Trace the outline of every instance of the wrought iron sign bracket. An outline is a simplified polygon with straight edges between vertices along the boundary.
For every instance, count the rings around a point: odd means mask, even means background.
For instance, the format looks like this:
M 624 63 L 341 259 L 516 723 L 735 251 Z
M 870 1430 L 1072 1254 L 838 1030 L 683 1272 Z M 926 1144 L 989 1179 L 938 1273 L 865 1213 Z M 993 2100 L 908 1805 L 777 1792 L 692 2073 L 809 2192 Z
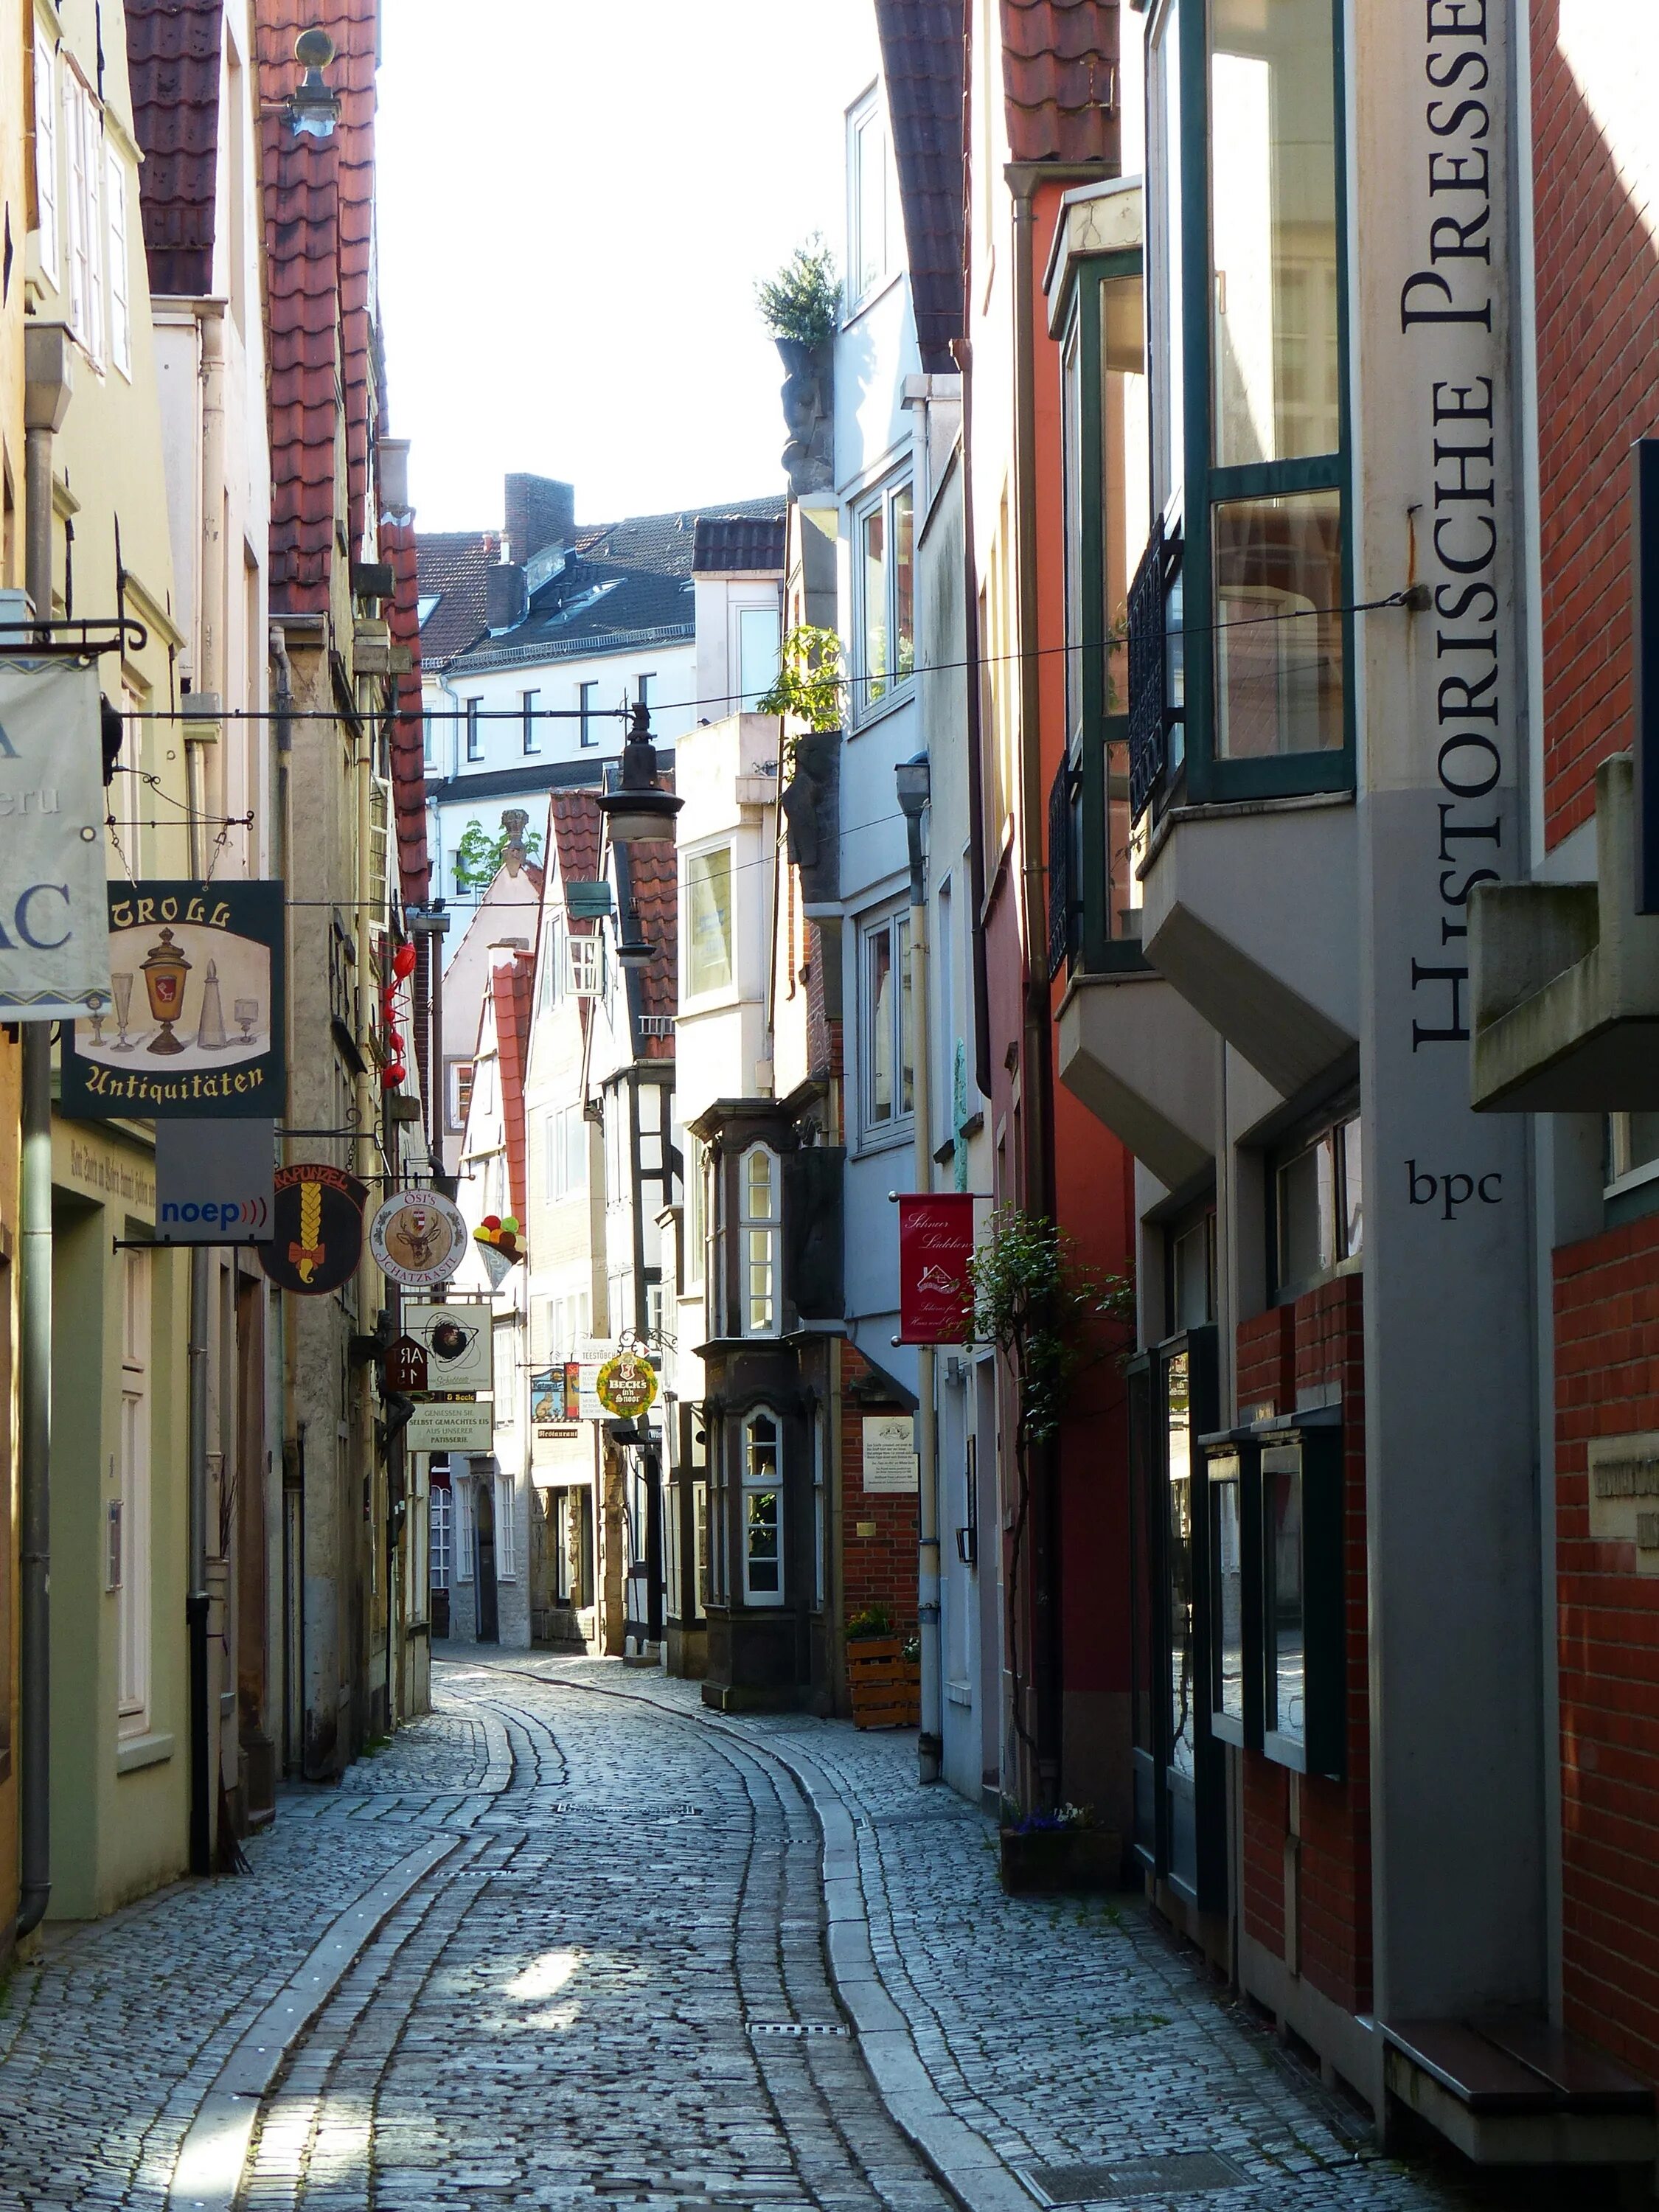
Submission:
M 105 653 L 143 651 L 149 642 L 146 627 L 129 617 L 116 617 L 39 621 L 31 619 L 0 621 L 0 657 L 37 659 L 46 656 L 76 658 L 95 657 Z

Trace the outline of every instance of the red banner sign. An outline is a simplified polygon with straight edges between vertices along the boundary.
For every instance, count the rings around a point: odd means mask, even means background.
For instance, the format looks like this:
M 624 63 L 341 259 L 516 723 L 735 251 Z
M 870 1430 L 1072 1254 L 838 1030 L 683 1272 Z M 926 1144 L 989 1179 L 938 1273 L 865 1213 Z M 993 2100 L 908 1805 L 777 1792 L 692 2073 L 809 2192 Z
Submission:
M 962 1344 L 971 1338 L 972 1294 L 967 1270 L 974 1250 L 973 1196 L 954 1194 L 945 1195 L 909 1195 L 898 1198 L 900 1269 L 900 1341 L 907 1343 Z

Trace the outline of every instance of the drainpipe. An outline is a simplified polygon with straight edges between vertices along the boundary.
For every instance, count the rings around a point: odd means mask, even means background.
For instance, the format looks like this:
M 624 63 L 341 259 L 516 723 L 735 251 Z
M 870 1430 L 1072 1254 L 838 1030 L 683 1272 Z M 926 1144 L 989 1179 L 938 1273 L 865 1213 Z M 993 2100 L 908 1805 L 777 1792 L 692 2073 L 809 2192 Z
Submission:
M 50 1607 L 49 1587 L 52 1329 L 51 1024 L 27 1021 L 21 1024 L 21 1148 L 20 1205 L 21 1326 L 19 1430 L 21 1736 L 20 1899 L 15 1932 L 19 1938 L 34 1930 L 45 1916 L 50 1893 Z M 52 611 L 52 449 L 70 398 L 70 352 L 63 325 L 30 323 L 25 335 L 26 586 L 36 617 L 49 623 Z
M 918 1347 L 918 1411 L 917 1414 L 919 1556 L 918 1615 L 921 1668 L 921 1717 L 919 1737 L 919 1779 L 925 1784 L 939 1781 L 942 1759 L 942 1698 L 940 1631 L 941 1575 L 935 1395 L 936 1348 L 926 1343 Z M 905 819 L 909 862 L 910 973 L 915 1043 L 914 1185 L 921 1195 L 931 1189 L 931 1080 L 926 877 L 921 823 L 930 795 L 929 763 L 925 752 L 896 767 L 897 799 Z
M 1047 913 L 1042 767 L 1036 461 L 1035 209 L 1031 184 L 1023 178 L 1014 191 L 1015 446 L 1018 621 L 1020 632 L 1020 749 L 1018 847 L 1026 945 L 1021 1068 L 1024 1203 L 1030 1211 L 1056 1218 L 1054 1167 L 1051 1013 L 1046 960 Z M 1059 1464 L 1053 1441 L 1042 1446 L 1034 1487 L 1032 1657 L 1036 1697 L 1037 1779 L 1042 1803 L 1054 1802 L 1060 1779 L 1060 1595 L 1058 1547 Z

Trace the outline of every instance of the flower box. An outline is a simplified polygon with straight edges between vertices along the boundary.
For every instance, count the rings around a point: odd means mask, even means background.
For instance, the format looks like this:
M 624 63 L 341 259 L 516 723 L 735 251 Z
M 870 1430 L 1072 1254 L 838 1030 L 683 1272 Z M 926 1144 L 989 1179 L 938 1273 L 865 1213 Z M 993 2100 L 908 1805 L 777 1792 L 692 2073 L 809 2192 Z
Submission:
M 1003 1888 L 1011 1894 L 1094 1893 L 1116 1890 L 1123 1886 L 1121 1836 L 1115 1830 L 1070 1826 L 1032 1830 L 1006 1827 L 1000 1830 L 1000 1872 Z
M 920 1726 L 921 1673 L 919 1662 L 904 1656 L 904 1640 L 896 1637 L 849 1638 L 845 1647 L 854 1725 L 861 1729 Z

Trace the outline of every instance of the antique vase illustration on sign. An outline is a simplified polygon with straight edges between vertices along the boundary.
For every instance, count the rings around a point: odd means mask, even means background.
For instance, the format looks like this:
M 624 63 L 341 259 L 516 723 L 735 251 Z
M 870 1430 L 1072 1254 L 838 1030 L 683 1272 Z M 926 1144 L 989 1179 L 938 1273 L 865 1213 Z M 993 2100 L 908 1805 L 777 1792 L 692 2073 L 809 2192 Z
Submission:
M 278 883 L 147 881 L 109 885 L 107 939 L 113 1012 L 78 1020 L 64 1051 L 63 1109 L 77 1118 L 280 1118 L 285 1096 L 283 890 Z M 227 1003 L 234 1009 L 234 1027 L 224 1019 Z

